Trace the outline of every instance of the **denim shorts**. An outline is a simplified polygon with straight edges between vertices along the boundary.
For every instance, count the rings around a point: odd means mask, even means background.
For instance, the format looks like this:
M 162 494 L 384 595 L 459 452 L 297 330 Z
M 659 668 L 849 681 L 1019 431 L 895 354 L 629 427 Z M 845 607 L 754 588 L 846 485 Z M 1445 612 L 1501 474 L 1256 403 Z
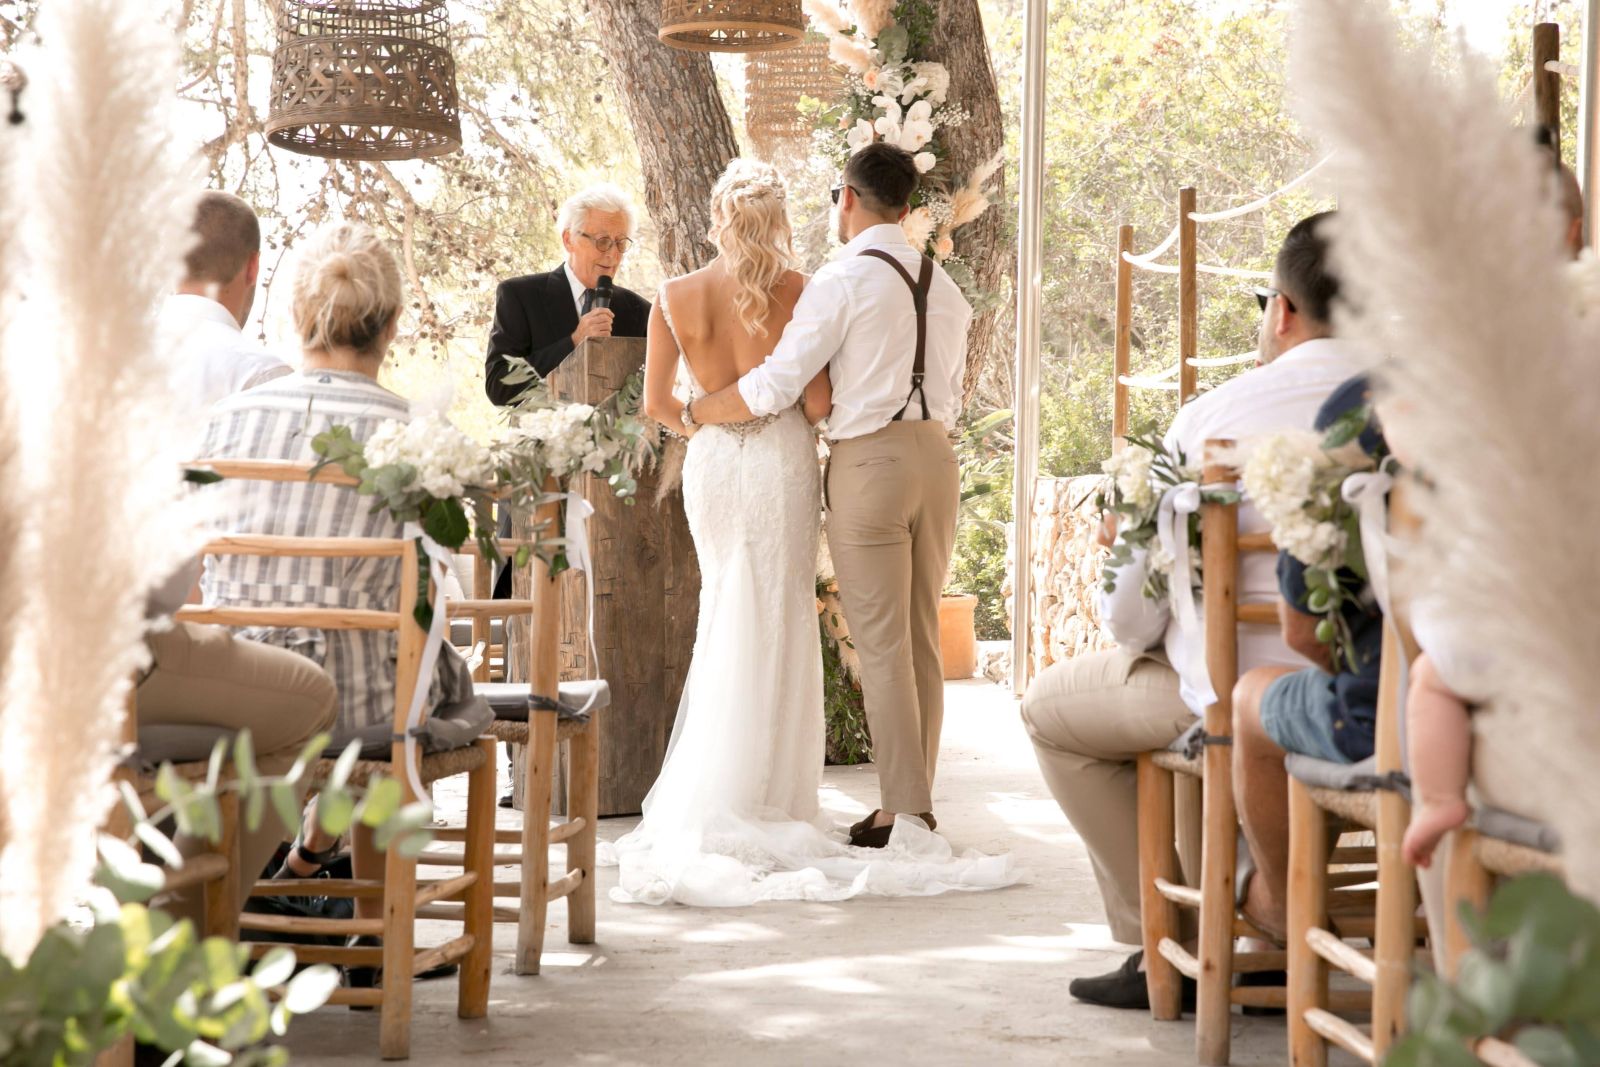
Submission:
M 1334 739 L 1334 722 L 1338 711 L 1329 673 L 1316 668 L 1307 669 L 1280 676 L 1269 685 L 1262 699 L 1260 714 L 1263 728 L 1267 735 L 1287 752 L 1297 753 L 1332 762 L 1347 764 L 1352 761 L 1338 749 Z

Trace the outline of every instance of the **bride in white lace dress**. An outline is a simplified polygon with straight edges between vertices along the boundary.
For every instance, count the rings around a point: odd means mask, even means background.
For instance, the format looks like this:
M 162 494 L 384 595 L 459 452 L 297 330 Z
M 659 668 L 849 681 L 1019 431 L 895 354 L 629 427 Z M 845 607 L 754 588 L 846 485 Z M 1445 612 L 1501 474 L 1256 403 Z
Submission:
M 703 577 L 696 642 L 665 764 L 645 803 L 642 825 L 602 852 L 600 861 L 619 865 L 619 902 L 733 907 L 773 899 L 838 900 L 861 893 L 924 895 L 955 889 L 991 888 L 1012 881 L 1007 857 L 954 856 L 943 839 L 917 825 L 905 827 L 887 849 L 853 849 L 819 810 L 818 795 L 824 750 L 823 685 L 814 582 L 820 522 L 820 483 L 814 426 L 832 407 L 826 370 L 810 384 L 800 406 L 752 423 L 693 431 L 682 473 L 685 506 Z M 713 239 L 720 254 L 708 267 L 663 284 L 651 318 L 646 369 L 646 413 L 679 431 L 684 400 L 722 389 L 765 360 L 791 316 L 805 279 L 793 270 L 784 184 L 774 167 L 736 160 L 712 192 Z

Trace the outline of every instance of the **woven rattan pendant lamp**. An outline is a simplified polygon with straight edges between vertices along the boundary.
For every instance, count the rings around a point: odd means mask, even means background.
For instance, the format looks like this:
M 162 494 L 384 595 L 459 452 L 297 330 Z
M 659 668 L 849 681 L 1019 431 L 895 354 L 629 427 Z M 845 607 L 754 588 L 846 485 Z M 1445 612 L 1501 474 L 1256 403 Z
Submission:
M 459 150 L 461 143 L 455 65 L 449 46 L 449 24 L 444 0 L 276 0 L 278 39 L 274 60 L 271 106 L 265 130 L 271 144 L 305 154 L 353 160 L 395 160 L 434 156 Z
M 771 161 L 793 152 L 803 152 L 810 142 L 814 121 L 800 110 L 801 100 L 807 97 L 831 104 L 843 93 L 845 81 L 842 69 L 830 59 L 827 38 L 811 32 L 798 46 L 783 51 L 750 54 L 745 60 L 746 128 L 752 146 L 760 158 Z
M 804 34 L 804 22 L 800 0 L 662 0 L 659 39 L 670 46 L 686 50 L 746 53 L 768 51 L 792 47 L 800 42 Z

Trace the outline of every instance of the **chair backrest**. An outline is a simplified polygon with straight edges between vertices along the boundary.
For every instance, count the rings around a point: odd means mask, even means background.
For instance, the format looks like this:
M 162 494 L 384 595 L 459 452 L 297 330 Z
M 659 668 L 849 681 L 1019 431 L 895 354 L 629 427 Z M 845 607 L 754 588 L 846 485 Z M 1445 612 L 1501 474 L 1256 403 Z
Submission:
M 1279 597 L 1265 603 L 1240 603 L 1240 559 L 1247 554 L 1274 554 L 1277 550 L 1268 533 L 1239 534 L 1237 503 L 1205 502 L 1201 505 L 1202 588 L 1207 668 L 1217 700 L 1205 709 L 1205 732 L 1213 738 L 1232 735 L 1232 690 L 1238 679 L 1238 627 L 1242 625 L 1279 625 Z M 1207 440 L 1201 479 L 1205 487 L 1237 483 L 1237 471 L 1213 458 L 1233 448 L 1234 442 L 1227 439 Z
M 181 621 L 228 626 L 306 627 L 329 630 L 395 631 L 398 635 L 394 704 L 392 757 L 395 768 L 404 766 L 406 718 L 416 687 L 428 683 L 419 676 L 426 635 L 412 612 L 426 573 L 419 570 L 417 543 L 409 538 L 335 537 L 225 533 L 212 538 L 201 550 L 208 555 L 237 555 L 280 558 L 397 558 L 400 562 L 400 580 L 394 608 L 382 610 L 304 605 L 289 607 L 185 606 L 175 616 Z M 211 469 L 226 481 L 317 482 L 353 490 L 359 481 L 332 465 L 314 471 L 309 463 L 231 459 L 201 459 L 191 465 Z M 396 774 L 410 793 L 409 776 Z

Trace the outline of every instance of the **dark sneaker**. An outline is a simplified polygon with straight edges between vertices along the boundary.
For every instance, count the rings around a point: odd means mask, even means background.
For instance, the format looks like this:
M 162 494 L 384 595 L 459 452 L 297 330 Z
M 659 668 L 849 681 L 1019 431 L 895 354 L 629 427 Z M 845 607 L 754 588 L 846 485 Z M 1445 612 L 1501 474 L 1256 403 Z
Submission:
M 1102 975 L 1074 979 L 1069 983 L 1068 992 L 1075 998 L 1086 1003 L 1118 1009 L 1146 1010 L 1150 1007 L 1145 973 L 1139 969 L 1144 955 L 1142 950 L 1131 954 L 1117 970 Z M 1193 1011 L 1197 986 L 1191 979 L 1181 977 L 1181 999 L 1183 1010 Z

